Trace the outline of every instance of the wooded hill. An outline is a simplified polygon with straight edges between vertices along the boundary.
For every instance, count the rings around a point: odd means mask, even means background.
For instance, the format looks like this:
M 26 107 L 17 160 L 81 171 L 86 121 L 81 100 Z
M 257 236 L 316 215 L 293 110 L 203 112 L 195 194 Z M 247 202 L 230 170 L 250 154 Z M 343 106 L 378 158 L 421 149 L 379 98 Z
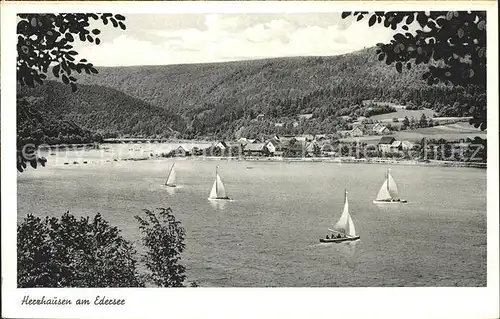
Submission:
M 444 86 L 429 86 L 420 79 L 427 66 L 423 65 L 398 73 L 394 67 L 378 61 L 374 47 L 345 55 L 328 57 L 299 57 L 217 63 L 158 66 L 114 67 L 98 67 L 99 75 L 80 75 L 78 91 L 74 94 L 58 83 L 51 83 L 23 93 L 46 96 L 48 107 L 87 129 L 124 134 L 147 135 L 171 135 L 173 130 L 186 138 L 213 136 L 232 138 L 234 133 L 248 135 L 259 133 L 272 133 L 280 130 L 284 133 L 330 133 L 349 127 L 347 123 L 339 117 L 345 115 L 358 116 L 367 114 L 368 108 L 362 100 L 376 100 L 432 108 L 442 116 L 469 116 L 470 106 L 485 103 L 485 97 L 459 88 L 452 89 Z M 292 127 L 297 114 L 312 113 L 313 117 L 298 127 Z M 264 114 L 264 121 L 255 121 L 257 114 Z M 274 125 L 279 122 L 285 124 L 279 128 Z

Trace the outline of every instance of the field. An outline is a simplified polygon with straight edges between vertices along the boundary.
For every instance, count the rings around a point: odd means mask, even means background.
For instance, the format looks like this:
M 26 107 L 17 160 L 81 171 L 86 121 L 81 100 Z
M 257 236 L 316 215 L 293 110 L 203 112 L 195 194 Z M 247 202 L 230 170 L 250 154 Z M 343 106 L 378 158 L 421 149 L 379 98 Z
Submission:
M 388 122 L 392 122 L 393 117 L 397 117 L 401 122 L 403 120 L 406 115 L 410 120 L 413 116 L 416 120 L 420 119 L 421 115 L 424 114 L 428 117 L 433 117 L 435 112 L 434 111 L 430 109 L 416 110 L 408 110 L 401 108 L 397 108 L 397 110 L 398 111 L 389 113 L 377 115 L 371 117 L 369 118 L 375 121 Z
M 467 123 L 463 123 L 458 123 L 446 125 L 442 125 L 426 128 L 421 128 L 409 131 L 398 131 L 391 135 L 397 140 L 407 140 L 413 142 L 419 141 L 425 137 L 427 138 L 438 139 L 442 138 L 446 140 L 454 140 L 478 137 L 486 138 L 486 131 L 482 131 Z M 346 138 L 340 140 L 343 142 L 359 141 L 374 144 L 380 140 L 381 136 L 375 135 L 377 136 L 367 136 L 352 138 Z

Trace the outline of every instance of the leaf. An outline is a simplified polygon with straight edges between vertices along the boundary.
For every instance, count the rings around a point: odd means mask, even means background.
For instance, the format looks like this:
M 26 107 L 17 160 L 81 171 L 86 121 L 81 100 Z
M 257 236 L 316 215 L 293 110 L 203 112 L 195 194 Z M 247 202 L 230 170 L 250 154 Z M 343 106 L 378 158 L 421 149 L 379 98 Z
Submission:
M 90 67 L 90 71 L 95 74 L 99 74 L 98 73 L 97 69 L 96 69 L 92 67 Z
M 87 40 L 92 43 L 93 43 L 94 40 L 92 36 L 88 35 L 87 36 Z
M 452 19 L 453 17 L 453 13 L 454 12 L 450 11 L 448 13 L 447 11 L 446 18 L 448 21 Z
M 344 19 L 351 15 L 351 12 L 342 12 L 341 16 L 343 20 Z M 119 20 L 121 19 L 118 19 L 118 16 L 117 19 Z
M 31 20 L 31 22 L 30 22 L 32 27 L 37 27 L 38 22 L 36 18 L 37 17 L 33 17 Z
M 77 87 L 75 83 L 70 83 L 72 91 L 72 92 L 76 92 L 77 91 Z
M 72 34 L 70 33 L 66 33 L 65 36 L 66 40 L 70 42 L 73 42 L 74 40 L 74 38 Z
M 116 14 L 114 17 L 118 20 L 123 21 L 125 20 L 125 17 L 124 16 L 120 14 Z M 341 14 L 343 15 L 341 16 L 343 16 L 345 12 Z M 350 14 L 349 12 L 348 14 Z
M 463 38 L 464 34 L 464 30 L 461 28 L 459 28 L 457 32 L 457 34 L 460 39 Z
M 30 162 L 31 168 L 32 166 L 35 170 L 37 167 L 37 160 L 35 159 L 31 160 Z
M 53 75 L 57 78 L 59 78 L 60 66 L 60 64 L 57 65 L 52 68 Z
M 69 80 L 67 76 L 64 74 L 62 74 L 62 80 L 64 84 L 69 84 Z
M 408 26 L 404 25 L 402 27 L 403 30 L 408 31 L 409 30 Z
M 398 61 L 396 64 L 396 69 L 398 73 L 402 73 L 402 63 Z
M 363 16 L 364 15 L 360 14 L 357 19 L 357 21 L 361 21 L 359 20 L 363 19 Z
M 370 27 L 374 25 L 376 21 L 376 16 L 374 13 L 370 18 L 368 24 Z
M 411 68 L 411 64 L 409 61 L 406 65 L 408 70 L 412 69 Z
M 122 30 L 126 30 L 126 27 L 124 23 L 120 22 L 118 22 L 119 25 Z
M 102 32 L 98 29 L 93 29 L 92 32 L 94 35 L 98 35 Z
M 83 42 L 86 40 L 85 34 L 81 33 L 79 35 L 80 40 Z
M 409 15 L 408 16 L 406 20 L 406 24 L 409 25 L 414 21 L 415 16 L 413 13 Z
M 73 55 L 77 55 L 78 53 L 76 51 L 72 50 L 72 51 L 67 52 L 67 54 Z
M 386 56 L 385 53 L 382 53 L 378 55 L 378 60 L 380 61 L 384 60 L 385 56 Z

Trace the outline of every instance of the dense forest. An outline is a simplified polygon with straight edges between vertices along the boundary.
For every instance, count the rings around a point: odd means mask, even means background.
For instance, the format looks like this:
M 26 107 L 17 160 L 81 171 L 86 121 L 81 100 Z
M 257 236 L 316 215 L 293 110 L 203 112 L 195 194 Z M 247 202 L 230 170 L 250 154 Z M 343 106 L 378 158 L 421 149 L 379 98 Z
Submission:
M 57 82 L 47 81 L 44 85 L 38 86 L 34 89 L 24 88 L 19 89 L 19 95 L 38 100 L 37 104 L 41 106 L 48 112 L 55 114 L 61 114 L 62 119 L 74 123 L 83 129 L 98 133 L 104 137 L 114 137 L 126 134 L 132 134 L 138 136 L 153 136 L 158 135 L 167 137 L 177 134 L 176 132 L 183 129 L 185 125 L 179 117 L 162 108 L 152 106 L 147 103 L 113 89 L 96 85 L 79 85 L 77 92 L 72 92 L 69 87 Z
M 52 111 L 41 98 L 17 96 L 17 142 L 18 148 L 28 144 L 33 144 L 37 145 L 44 144 L 72 144 L 96 142 L 103 140 L 101 135 L 81 128 L 72 121 L 64 119 Z
M 201 64 L 99 68 L 99 75 L 82 75 L 81 82 L 75 94 L 58 83 L 50 82 L 33 90 L 24 90 L 24 94 L 44 97 L 50 110 L 87 129 L 111 136 L 127 134 L 138 136 L 175 136 L 187 138 L 196 138 L 213 136 L 229 138 L 267 133 L 331 133 L 350 128 L 342 116 L 368 116 L 393 111 L 389 108 L 374 109 L 362 103 L 366 100 L 397 103 L 412 109 L 426 107 L 434 110 L 441 116 L 469 116 L 473 107 L 486 107 L 486 97 L 469 89 L 448 87 L 441 85 L 428 86 L 420 77 L 427 67 L 421 65 L 399 74 L 394 68 L 377 60 L 374 47 L 345 55 L 329 57 L 300 57 Z M 306 113 L 313 117 L 297 125 L 296 115 Z M 264 115 L 260 121 L 256 120 L 258 114 Z

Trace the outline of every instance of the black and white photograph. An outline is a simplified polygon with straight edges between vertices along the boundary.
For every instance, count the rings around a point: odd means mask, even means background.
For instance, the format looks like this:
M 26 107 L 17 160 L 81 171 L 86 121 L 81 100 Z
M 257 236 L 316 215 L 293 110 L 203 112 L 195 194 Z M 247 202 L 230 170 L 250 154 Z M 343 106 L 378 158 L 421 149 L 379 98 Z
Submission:
M 16 307 L 26 304 L 60 305 L 64 297 L 35 296 L 36 288 L 138 288 L 190 288 L 190 292 L 212 288 L 333 288 L 340 297 L 344 288 L 410 287 L 479 288 L 493 300 L 490 288 L 498 287 L 498 90 L 490 91 L 498 76 L 497 34 L 498 26 L 496 4 L 466 8 L 410 6 L 397 11 L 389 6 L 347 6 L 330 9 L 288 10 L 292 4 L 256 11 L 203 9 L 183 12 L 155 7 L 139 10 L 112 2 L 104 8 L 95 3 L 78 8 L 37 5 L 17 7 L 2 15 L 2 253 L 7 245 L 14 259 L 2 259 L 14 272 L 7 276 L 2 269 L 2 291 L 7 277 L 19 297 Z M 475 314 L 498 315 L 498 301 Z M 487 68 L 487 55 L 495 60 L 495 68 Z M 6 243 L 3 233 L 5 227 L 12 229 Z M 102 297 L 101 305 L 116 304 Z M 6 213 L 12 222 L 4 223 Z M 8 67 L 11 77 L 3 76 Z

